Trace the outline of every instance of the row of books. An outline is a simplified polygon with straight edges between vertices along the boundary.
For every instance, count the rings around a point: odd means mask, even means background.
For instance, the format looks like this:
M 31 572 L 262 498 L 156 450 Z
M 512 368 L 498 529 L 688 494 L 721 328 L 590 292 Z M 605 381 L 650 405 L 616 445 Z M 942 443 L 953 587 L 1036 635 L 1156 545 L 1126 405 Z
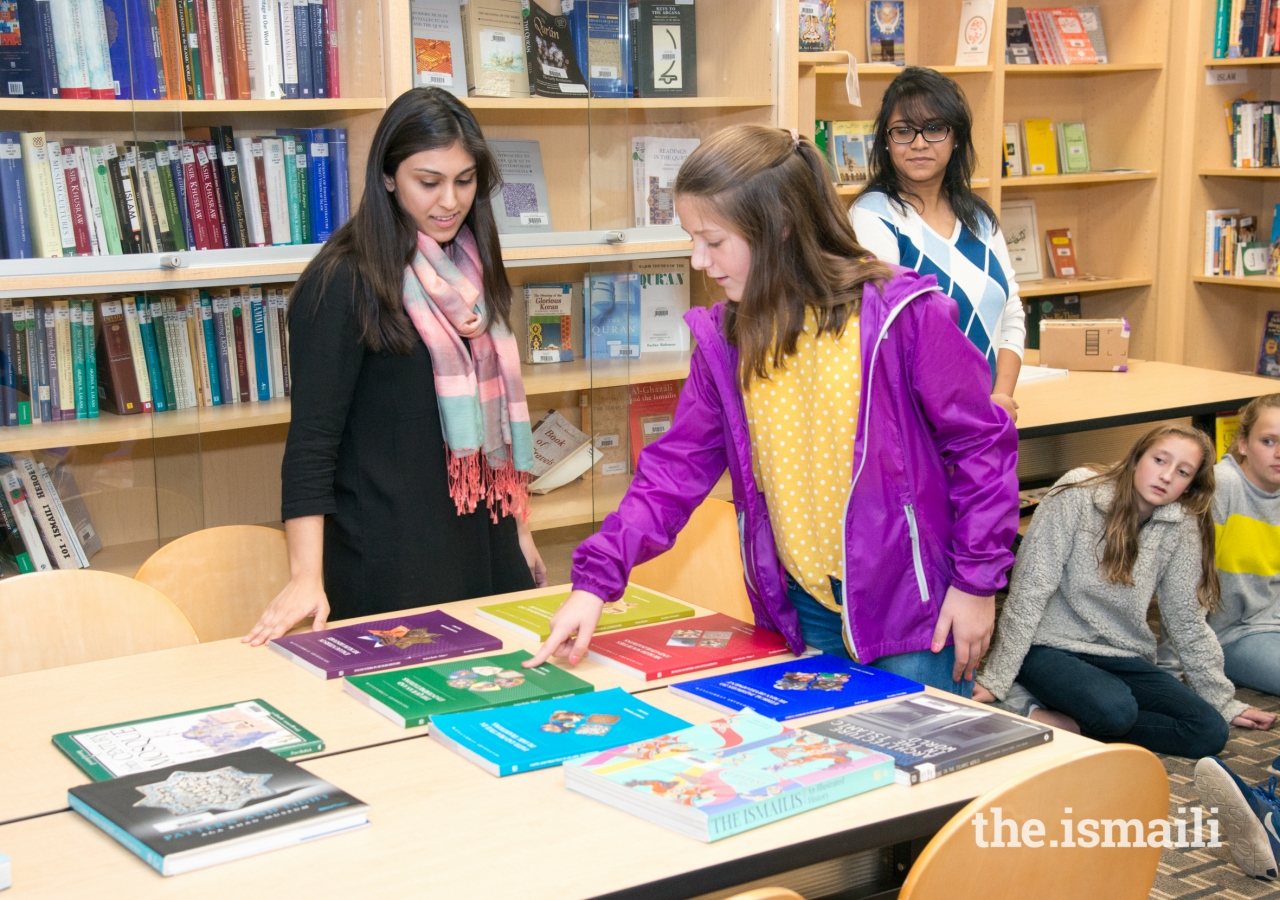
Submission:
M 0 131 L 0 259 L 94 256 L 320 243 L 350 217 L 346 129 L 282 129 L 265 136 L 236 136 L 229 125 L 187 129 L 185 141 L 84 142 L 51 140 L 44 132 Z
M 866 61 L 905 65 L 905 5 L 903 0 L 866 0 L 867 20 Z M 986 66 L 988 62 L 994 0 L 961 0 L 955 66 Z M 836 0 L 802 0 L 799 4 L 799 51 L 804 52 L 823 52 L 836 49 Z
M 1048 119 L 1027 119 L 1020 123 L 1003 123 L 1003 177 L 1017 177 L 1033 175 L 1081 174 L 1091 172 L 1091 167 L 1086 130 L 1084 122 L 1054 122 Z
M 1204 255 L 1204 274 L 1210 276 L 1246 277 L 1251 276 L 1277 275 L 1280 270 L 1280 205 L 1278 203 L 1269 241 L 1261 239 L 1257 216 L 1242 214 L 1239 208 L 1207 210 Z
M 338 98 L 339 92 L 338 0 L 36 0 L 10 0 L 0 7 L 0 21 L 5 39 L 0 44 L 0 62 L 8 97 L 78 99 L 202 100 Z
M 48 468 L 44 460 L 21 455 L 0 454 L 0 485 L 3 489 L 3 498 L 0 502 L 0 577 L 57 569 L 88 568 L 90 558 L 102 549 L 102 543 L 92 523 L 70 467 L 64 461 L 52 460 Z
M 815 144 L 826 157 L 835 182 L 841 185 L 865 185 L 869 177 L 869 163 L 874 142 L 874 120 L 816 120 L 815 125 Z
M 697 45 L 695 0 L 668 3 L 649 0 L 474 0 L 411 0 L 411 22 L 414 51 L 414 85 L 439 87 L 463 97 L 697 97 Z
M 1239 99 L 1225 105 L 1224 111 L 1226 116 L 1231 149 L 1231 166 L 1241 168 L 1275 167 L 1280 165 L 1280 134 L 1277 130 L 1280 107 L 1280 102 L 1273 101 L 1255 102 Z
M 1280 38 L 1280 5 L 1274 0 L 1217 0 L 1214 23 L 1214 59 L 1226 59 L 1273 56 L 1277 55 Z
M 1081 278 L 1074 240 L 1070 229 L 1047 229 L 1041 237 L 1038 225 L 1035 201 L 1031 199 L 1005 200 L 1000 211 L 1001 229 L 1005 239 L 1015 277 L 1018 282 L 1039 280 L 1050 275 L 1056 278 Z M 1045 251 L 1043 262 L 1039 252 L 1042 245 Z
M 1041 64 L 1104 64 L 1109 62 L 1099 6 L 1068 6 L 1028 9 L 1010 6 L 1006 14 L 1006 63 L 1018 65 Z

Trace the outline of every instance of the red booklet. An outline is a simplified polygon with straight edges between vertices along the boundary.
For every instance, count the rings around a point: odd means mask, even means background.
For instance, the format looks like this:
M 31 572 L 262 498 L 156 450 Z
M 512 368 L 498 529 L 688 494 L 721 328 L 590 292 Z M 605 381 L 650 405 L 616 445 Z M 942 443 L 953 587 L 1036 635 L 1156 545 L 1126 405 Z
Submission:
M 716 614 L 594 636 L 588 654 L 590 658 L 646 681 L 789 653 L 788 647 L 781 635 L 723 614 Z
M 629 411 L 631 460 L 633 473 L 642 449 L 657 440 L 671 428 L 679 398 L 679 388 L 676 381 L 631 384 Z

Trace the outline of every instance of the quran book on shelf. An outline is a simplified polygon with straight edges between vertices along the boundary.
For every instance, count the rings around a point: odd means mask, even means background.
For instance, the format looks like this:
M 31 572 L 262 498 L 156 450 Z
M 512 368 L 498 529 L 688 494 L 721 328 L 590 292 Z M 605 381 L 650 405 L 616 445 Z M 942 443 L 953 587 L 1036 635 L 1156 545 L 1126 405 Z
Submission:
M 638 626 L 688 618 L 694 615 L 693 607 L 658 595 L 636 585 L 628 584 L 624 594 L 619 600 L 603 604 L 601 617 L 594 633 L 600 634 Z M 478 607 L 475 612 L 478 616 L 494 621 L 530 640 L 545 641 L 550 634 L 550 619 L 569 596 L 566 592 Z
M 691 1 L 673 4 L 645 0 L 629 0 L 628 7 L 631 32 L 633 95 L 640 98 L 669 97 L 698 97 L 697 72 L 698 67 L 697 50 L 696 4 Z
M 597 634 L 588 651 L 589 658 L 619 670 L 632 677 L 647 681 L 789 653 L 787 645 L 779 634 L 723 614 L 715 614 L 686 621 L 671 622 L 634 629 L 618 634 Z
M 912 785 L 1052 741 L 1053 730 L 1021 717 L 1003 714 L 990 708 L 960 704 L 937 697 L 921 695 L 807 726 L 807 730 L 831 739 L 842 740 L 891 757 L 895 763 L 897 783 Z
M 285 636 L 268 642 L 272 648 L 313 674 L 328 679 L 400 667 L 501 649 L 502 641 L 458 620 L 439 610 L 334 628 L 325 631 Z
M 836 737 L 825 736 L 808 729 L 795 729 L 750 711 L 571 760 L 564 765 L 565 787 L 701 841 L 710 842 L 894 783 L 894 764 L 890 757 Z
M 510 654 L 470 659 L 465 661 L 350 677 L 344 680 L 343 689 L 354 698 L 404 728 L 427 725 L 433 716 L 564 698 L 593 691 L 593 685 L 549 663 L 532 668 L 523 668 L 521 664 L 532 655 L 521 649 Z
M 523 285 L 527 328 L 526 361 L 531 364 L 569 362 L 574 359 L 572 329 L 573 284 L 569 283 L 541 283 Z
M 583 296 L 585 308 L 584 328 L 586 357 L 592 359 L 638 358 L 640 354 L 640 333 L 641 315 L 639 277 L 634 273 L 589 274 L 584 277 Z
M 674 381 L 636 383 L 630 386 L 630 402 L 628 412 L 630 427 L 630 442 L 632 471 L 636 470 L 640 453 L 645 447 L 661 438 L 671 428 L 679 398 L 679 385 Z
M 323 741 L 263 700 L 255 699 L 53 735 L 53 744 L 96 782 L 258 747 L 288 758 L 318 752 L 324 749 Z
M 799 0 L 799 52 L 824 52 L 832 50 L 835 45 L 836 23 L 836 0 Z
M 825 654 L 721 675 L 716 675 L 670 685 L 671 692 L 723 712 L 751 711 L 780 722 L 924 691 L 923 685 L 901 676 Z
M 488 143 L 496 158 L 504 184 L 490 198 L 499 233 L 523 234 L 552 232 L 553 228 L 540 146 L 538 140 L 509 140 L 489 139 Z
M 955 64 L 959 66 L 984 66 L 988 64 L 994 5 L 994 0 L 962 0 Z
M 690 267 L 688 260 L 682 259 L 665 260 L 641 260 L 632 262 L 632 269 L 638 280 L 640 295 L 640 353 L 678 351 L 688 351 L 690 347 L 690 333 L 682 316 L 689 311 L 690 299 L 689 289 Z
M 524 48 L 522 0 L 472 0 L 461 6 L 467 85 L 470 96 L 495 97 L 526 97 L 531 95 Z
M 529 492 L 537 494 L 544 494 L 575 480 L 589 470 L 597 458 L 589 436 L 575 427 L 557 411 L 551 410 L 532 428 L 534 467 L 530 476 Z
M 410 12 L 414 58 L 414 86 L 440 87 L 459 97 L 466 98 L 466 54 L 462 31 L 460 5 L 454 0 L 411 0 Z
M 903 0 L 867 0 L 867 61 L 871 63 L 884 63 L 905 66 L 905 12 Z
M 67 797 L 73 809 L 163 875 L 173 875 L 346 832 L 368 824 L 367 805 L 344 791 L 266 749 L 255 748 L 71 788 Z
M 588 90 L 576 56 L 568 18 L 560 12 L 558 0 L 555 13 L 548 12 L 535 0 L 523 0 L 523 34 L 531 94 L 550 97 L 575 96 L 587 96 Z
M 497 777 L 559 765 L 569 759 L 623 744 L 647 740 L 689 726 L 688 722 L 666 713 L 619 688 L 493 709 L 486 709 L 435 716 L 431 722 L 430 737 Z

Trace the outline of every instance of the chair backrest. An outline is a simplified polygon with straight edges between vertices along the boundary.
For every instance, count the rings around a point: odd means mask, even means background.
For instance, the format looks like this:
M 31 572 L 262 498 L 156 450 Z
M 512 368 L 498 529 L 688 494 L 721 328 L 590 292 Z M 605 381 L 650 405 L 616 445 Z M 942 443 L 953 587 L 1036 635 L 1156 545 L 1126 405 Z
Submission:
M 804 900 L 803 896 L 789 889 L 778 887 L 766 887 L 755 889 L 725 898 L 725 900 Z
M 150 585 L 172 600 L 191 622 L 201 640 L 206 642 L 241 636 L 249 632 L 267 605 L 285 587 L 289 577 L 287 542 L 283 531 L 262 526 L 237 525 L 209 528 L 190 533 L 167 544 L 146 560 L 135 575 L 135 579 Z
M 969 803 L 936 834 L 917 859 L 899 894 L 899 900 L 986 900 L 1003 897 L 1034 897 L 1038 900 L 1105 898 L 1109 900 L 1147 900 L 1162 849 L 1147 845 L 1157 821 L 1168 824 L 1169 783 L 1164 768 L 1155 755 L 1137 746 L 1117 744 L 1090 749 L 1022 774 Z M 1037 834 L 1033 821 L 1042 823 L 1041 835 Z M 1026 844 L 1027 839 L 1043 844 L 1037 847 Z
M 198 638 L 190 623 L 170 600 L 151 587 L 115 573 L 90 570 L 56 570 L 0 579 L 0 676 L 195 644 Z
M 752 623 L 754 619 L 745 585 L 736 512 L 731 502 L 708 498 L 696 509 L 674 544 L 667 552 L 633 569 L 630 578 L 631 582 Z

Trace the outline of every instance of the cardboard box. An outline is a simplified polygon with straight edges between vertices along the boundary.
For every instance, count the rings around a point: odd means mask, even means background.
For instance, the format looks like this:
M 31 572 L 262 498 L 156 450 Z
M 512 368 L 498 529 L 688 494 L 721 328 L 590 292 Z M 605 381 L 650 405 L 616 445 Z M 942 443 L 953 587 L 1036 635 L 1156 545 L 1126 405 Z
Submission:
M 1040 322 L 1040 363 L 1044 366 L 1081 371 L 1127 371 L 1130 327 L 1127 319 L 1042 320 Z

